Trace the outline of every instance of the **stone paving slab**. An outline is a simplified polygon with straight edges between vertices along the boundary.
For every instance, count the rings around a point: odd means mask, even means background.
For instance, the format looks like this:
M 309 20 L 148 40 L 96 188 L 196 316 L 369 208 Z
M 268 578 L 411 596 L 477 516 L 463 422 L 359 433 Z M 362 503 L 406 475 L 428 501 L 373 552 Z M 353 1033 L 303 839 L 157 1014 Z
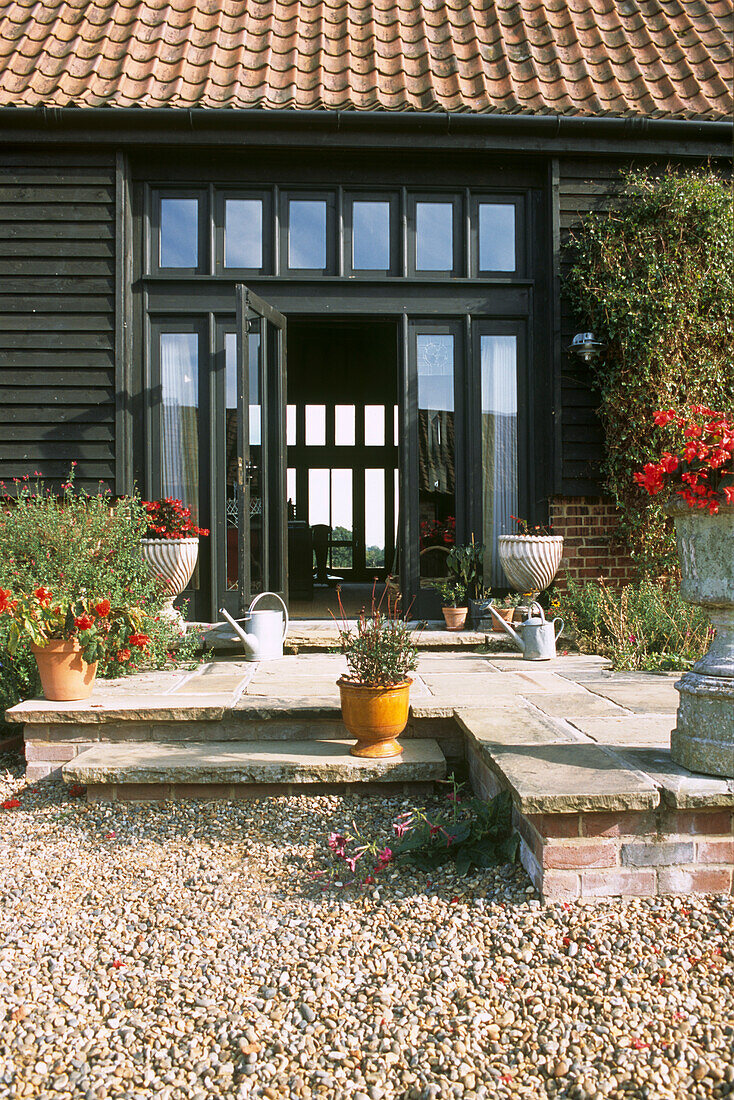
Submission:
M 523 697 L 547 715 L 572 720 L 579 718 L 597 716 L 598 720 L 604 722 L 615 716 L 623 716 L 629 713 L 621 707 L 607 698 L 587 692 L 583 692 L 577 689 L 555 694 L 548 692 L 524 692 Z
M 646 681 L 602 680 L 583 681 L 583 687 L 635 713 L 642 714 L 656 714 L 675 713 L 680 698 L 674 686 L 675 678 L 659 678 L 655 676 Z
M 480 674 L 455 672 L 442 674 L 432 673 L 424 673 L 423 678 L 429 689 L 436 695 L 448 700 L 455 700 L 457 705 L 461 705 L 462 701 L 468 697 L 484 696 L 488 702 L 496 695 L 523 694 L 530 692 L 570 692 L 576 690 L 583 693 L 584 688 L 576 687 L 556 673 L 538 671 L 527 666 L 512 673 L 499 672 L 489 669 Z
M 366 782 L 378 780 L 395 782 L 430 781 L 445 778 L 446 761 L 437 743 L 427 740 L 407 740 L 399 757 L 377 760 L 352 756 L 349 751 L 351 741 L 264 742 L 160 744 L 152 742 L 121 745 L 94 746 L 63 766 L 64 782 L 88 785 L 126 783 L 215 783 Z
M 198 720 L 215 721 L 221 719 L 227 709 L 231 706 L 233 697 L 231 692 L 203 696 L 199 693 L 194 694 L 158 695 L 151 694 L 109 695 L 95 691 L 89 700 L 64 702 L 41 699 L 26 700 L 7 711 L 6 716 L 9 721 L 28 724 L 85 723 L 105 722 L 111 720 L 142 721 L 165 717 L 174 721 Z
M 577 716 L 572 717 L 569 713 L 568 718 L 576 728 L 599 743 L 615 747 L 652 748 L 659 747 L 669 749 L 671 730 L 675 724 L 675 715 L 631 715 L 598 717 L 594 716 L 585 717 Z
M 734 807 L 734 781 L 691 772 L 672 761 L 669 748 L 626 748 L 618 750 L 622 760 L 646 773 L 660 789 L 663 803 L 672 809 L 689 809 Z
M 496 655 L 490 654 L 485 659 L 499 671 L 513 672 L 534 667 L 538 669 L 557 672 L 573 680 L 578 674 L 588 674 L 594 676 L 598 676 L 600 672 L 609 667 L 609 661 L 605 658 L 593 655 L 575 654 L 569 654 L 543 661 L 526 661 L 520 652 Z
M 549 745 L 584 741 L 580 734 L 560 723 L 539 714 L 530 707 L 517 700 L 509 700 L 504 708 L 463 708 L 455 710 L 455 718 L 461 728 L 477 743 L 488 747 L 493 751 L 495 747 Z

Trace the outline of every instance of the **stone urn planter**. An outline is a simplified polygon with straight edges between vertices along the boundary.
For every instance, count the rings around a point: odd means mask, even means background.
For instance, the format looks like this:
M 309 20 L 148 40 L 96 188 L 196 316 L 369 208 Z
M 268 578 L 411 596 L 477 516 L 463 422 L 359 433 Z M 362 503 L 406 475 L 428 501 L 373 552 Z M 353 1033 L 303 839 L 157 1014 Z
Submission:
M 681 499 L 674 499 L 667 507 L 668 514 L 673 517 L 681 569 L 681 595 L 687 602 L 704 608 L 716 632 L 709 650 L 675 685 L 680 695 L 676 727 L 671 734 L 671 755 L 676 762 L 693 771 L 734 779 L 734 505 L 721 505 L 717 514 L 712 515 L 702 509 L 692 509 Z
M 341 677 L 337 682 L 340 692 L 343 722 L 347 730 L 356 740 L 357 744 L 349 751 L 357 757 L 386 758 L 399 756 L 404 750 L 396 739 L 404 730 L 408 722 L 410 678 L 391 686 L 361 684 L 351 681 L 346 677 Z
M 563 551 L 563 536 L 525 535 L 499 535 L 498 542 L 499 558 L 506 576 L 511 586 L 518 592 L 537 595 L 551 584 L 559 568 Z
M 165 585 L 168 591 L 160 611 L 160 618 L 176 622 L 183 626 L 183 620 L 180 613 L 173 605 L 173 601 L 184 589 L 193 575 L 197 560 L 199 547 L 199 537 L 173 538 L 168 539 L 146 538 L 141 539 L 142 555 L 151 573 Z
M 83 659 L 80 644 L 75 638 L 71 640 L 50 640 L 44 646 L 30 645 L 38 667 L 44 697 L 50 701 L 78 701 L 86 699 L 91 695 L 96 678 L 97 662 L 88 663 Z

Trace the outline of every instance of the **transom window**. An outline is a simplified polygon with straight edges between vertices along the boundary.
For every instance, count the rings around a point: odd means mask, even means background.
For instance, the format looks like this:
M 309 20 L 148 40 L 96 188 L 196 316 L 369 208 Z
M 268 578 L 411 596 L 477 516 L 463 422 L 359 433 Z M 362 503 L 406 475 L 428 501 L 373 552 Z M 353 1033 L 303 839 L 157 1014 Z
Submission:
M 517 194 L 392 190 L 299 190 L 217 188 L 151 188 L 149 272 L 170 275 L 218 275 L 231 277 L 243 274 L 297 279 L 338 275 L 362 279 L 401 277 L 430 281 L 451 278 L 521 278 L 526 276 L 525 197 Z

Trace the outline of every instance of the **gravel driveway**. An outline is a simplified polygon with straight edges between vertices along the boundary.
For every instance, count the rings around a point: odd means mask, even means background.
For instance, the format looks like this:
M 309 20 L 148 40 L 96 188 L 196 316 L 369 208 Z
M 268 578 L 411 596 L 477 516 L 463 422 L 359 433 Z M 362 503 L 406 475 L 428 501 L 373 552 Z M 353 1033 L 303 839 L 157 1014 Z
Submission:
M 326 887 L 311 872 L 327 865 L 327 834 L 345 829 L 353 819 L 387 840 L 401 800 L 330 796 L 268 799 L 256 803 L 198 802 L 154 806 L 84 804 L 55 783 L 26 788 L 18 757 L 0 758 L 0 801 L 17 796 L 22 806 L 0 811 L 0 1097 L 186 1100 L 257 1097 L 379 1098 L 614 1097 L 650 1100 L 734 1096 L 734 913 L 731 899 L 648 899 L 622 904 L 541 906 L 522 870 L 510 868 L 465 879 L 389 870 L 381 888 Z

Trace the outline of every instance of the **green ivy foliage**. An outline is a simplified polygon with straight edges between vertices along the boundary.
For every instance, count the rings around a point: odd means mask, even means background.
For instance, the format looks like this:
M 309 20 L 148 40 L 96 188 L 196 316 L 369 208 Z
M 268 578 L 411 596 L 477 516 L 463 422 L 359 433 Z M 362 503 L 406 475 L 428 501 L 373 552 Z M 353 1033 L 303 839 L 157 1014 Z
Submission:
M 563 287 L 583 330 L 591 329 L 606 347 L 592 369 L 600 395 L 600 415 L 605 433 L 604 485 L 620 509 L 619 539 L 628 544 L 641 575 L 660 575 L 676 569 L 674 537 L 660 498 L 651 498 L 635 485 L 632 475 L 655 453 L 652 416 L 657 409 L 700 403 L 730 413 L 734 408 L 734 369 L 732 356 L 734 249 L 731 187 L 712 171 L 701 170 L 678 173 L 670 170 L 659 177 L 645 171 L 628 172 L 622 192 L 610 211 L 588 214 L 566 244 L 573 265 Z

